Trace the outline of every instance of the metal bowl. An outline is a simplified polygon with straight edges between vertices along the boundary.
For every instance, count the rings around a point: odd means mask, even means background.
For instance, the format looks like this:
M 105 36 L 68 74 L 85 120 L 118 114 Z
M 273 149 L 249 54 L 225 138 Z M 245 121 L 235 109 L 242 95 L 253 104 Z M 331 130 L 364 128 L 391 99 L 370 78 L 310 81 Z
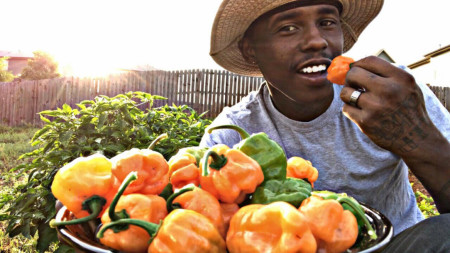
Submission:
M 112 253 L 117 252 L 103 245 L 96 239 L 95 235 L 101 222 L 97 221 L 99 220 L 79 225 L 62 226 L 57 229 L 59 240 L 63 243 L 71 246 L 79 252 Z M 377 240 L 371 241 L 368 234 L 363 231 L 363 235 L 358 238 L 354 246 L 346 251 L 348 253 L 354 253 L 358 252 L 363 253 L 381 252 L 393 237 L 393 228 L 391 222 L 382 214 L 376 210 L 362 203 L 361 204 L 367 218 L 374 228 L 378 236 Z M 71 212 L 69 211 L 64 206 L 57 212 L 56 219 L 57 221 L 70 220 L 74 218 Z

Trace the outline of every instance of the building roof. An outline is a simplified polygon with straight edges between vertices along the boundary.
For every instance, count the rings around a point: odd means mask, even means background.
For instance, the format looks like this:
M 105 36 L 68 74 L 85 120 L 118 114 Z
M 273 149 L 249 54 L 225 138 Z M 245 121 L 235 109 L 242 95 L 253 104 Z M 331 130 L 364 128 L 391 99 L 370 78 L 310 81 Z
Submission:
M 423 56 L 426 57 L 422 59 L 409 65 L 408 64 L 408 68 L 413 69 L 423 65 L 427 64 L 431 62 L 431 58 L 436 57 L 445 53 L 450 52 L 450 45 L 447 45 L 431 52 Z
M 20 51 L 16 52 L 12 51 L 6 51 L 0 50 L 0 57 L 20 58 L 26 59 L 33 58 L 34 56 L 33 54 L 25 53 Z
M 391 63 L 395 63 L 395 62 L 391 56 L 389 55 L 385 49 L 382 49 L 376 53 L 375 56 L 379 57 L 381 56 L 387 58 L 387 60 L 391 62 Z

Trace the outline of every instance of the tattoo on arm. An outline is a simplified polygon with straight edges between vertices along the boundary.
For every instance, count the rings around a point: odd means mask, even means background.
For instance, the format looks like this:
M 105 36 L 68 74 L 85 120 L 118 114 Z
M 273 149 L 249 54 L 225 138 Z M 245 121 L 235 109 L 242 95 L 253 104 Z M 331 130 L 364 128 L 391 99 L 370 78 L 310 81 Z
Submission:
M 412 95 L 407 97 L 397 109 L 385 112 L 381 115 L 381 119 L 379 124 L 369 127 L 370 134 L 375 138 L 375 142 L 388 149 L 398 150 L 403 153 L 410 152 L 418 147 L 418 141 L 426 138 L 428 134 L 424 131 L 424 123 L 426 120 L 425 115 L 421 114 L 423 110 L 417 96 Z

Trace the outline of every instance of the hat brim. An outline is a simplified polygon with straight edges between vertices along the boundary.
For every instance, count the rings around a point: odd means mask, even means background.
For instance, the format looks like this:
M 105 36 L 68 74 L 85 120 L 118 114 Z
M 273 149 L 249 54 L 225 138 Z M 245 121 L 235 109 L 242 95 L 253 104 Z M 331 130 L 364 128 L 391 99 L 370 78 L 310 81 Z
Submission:
M 259 17 L 265 13 L 278 7 L 290 3 L 302 0 L 257 0 L 253 1 L 233 0 L 224 0 L 221 5 L 216 15 L 211 34 L 211 45 L 210 54 L 217 64 L 230 71 L 238 74 L 250 76 L 262 76 L 258 66 L 245 60 L 240 51 L 238 45 L 248 27 Z M 384 0 L 338 0 L 342 5 L 341 20 L 344 42 L 343 49 L 344 53 L 351 49 L 362 32 L 367 26 L 379 13 L 383 5 Z

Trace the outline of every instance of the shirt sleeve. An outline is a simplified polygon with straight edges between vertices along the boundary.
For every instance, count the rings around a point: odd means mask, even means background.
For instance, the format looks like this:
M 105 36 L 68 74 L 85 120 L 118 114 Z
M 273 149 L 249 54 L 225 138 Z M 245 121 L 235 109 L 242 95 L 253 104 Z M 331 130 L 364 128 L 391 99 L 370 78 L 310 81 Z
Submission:
M 241 140 L 240 136 L 235 130 L 223 129 L 217 129 L 210 133 L 206 132 L 202 137 L 199 146 L 204 147 L 209 147 L 213 146 L 217 144 L 225 144 L 230 147 L 237 143 Z M 229 108 L 225 108 L 213 121 L 209 127 L 215 126 L 222 125 L 236 125 L 236 123 L 232 120 L 232 116 L 228 113 Z

